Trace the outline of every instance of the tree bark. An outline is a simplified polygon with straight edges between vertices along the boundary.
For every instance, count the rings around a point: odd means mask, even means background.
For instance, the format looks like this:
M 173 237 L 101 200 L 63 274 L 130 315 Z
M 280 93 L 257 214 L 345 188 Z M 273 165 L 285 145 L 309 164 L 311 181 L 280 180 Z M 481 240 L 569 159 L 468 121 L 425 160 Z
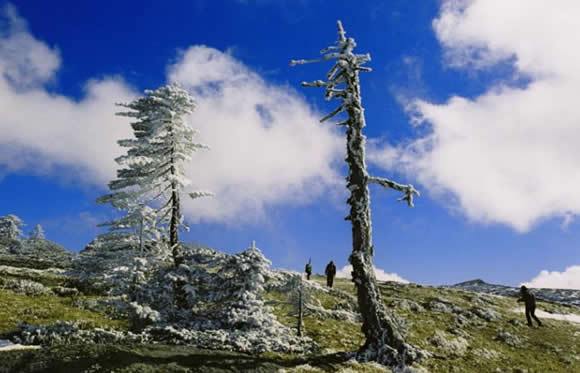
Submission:
M 144 221 L 143 212 L 141 212 L 140 221 L 139 239 L 140 255 L 143 255 L 144 248 L 143 247 L 143 227 Z
M 176 182 L 172 180 L 171 208 L 170 233 L 170 239 L 169 241 L 175 268 L 178 268 L 183 262 L 183 257 L 180 250 L 178 232 L 180 217 L 180 202 Z M 183 280 L 178 280 L 173 283 L 174 297 L 174 301 L 177 308 L 182 309 L 187 307 L 187 295 L 184 289 L 186 284 Z M 173 156 L 171 159 L 171 167 L 170 172 L 173 177 L 176 173 Z
M 177 268 L 184 261 L 180 254 L 179 245 L 179 240 L 178 233 L 180 218 L 180 203 L 177 183 L 174 181 L 172 181 L 171 206 L 170 232 L 169 238 L 169 242 L 175 267 Z M 171 163 L 170 172 L 171 176 L 175 178 L 176 172 L 175 164 L 172 156 L 170 162 Z
M 358 305 L 363 320 L 362 328 L 366 341 L 359 351 L 361 359 L 378 361 L 384 364 L 392 366 L 405 364 L 407 359 L 406 355 L 407 347 L 393 319 L 387 313 L 378 288 L 374 272 L 372 258 L 373 254 L 371 212 L 370 207 L 370 196 L 368 188 L 368 176 L 365 159 L 365 137 L 362 132 L 365 125 L 364 113 L 360 100 L 358 72 L 347 78 L 347 88 L 355 99 L 354 104 L 347 110 L 349 118 L 347 129 L 347 156 L 346 161 L 349 167 L 349 175 L 347 179 L 347 186 L 351 193 L 347 201 L 350 206 L 350 212 L 347 218 L 352 223 L 352 253 L 349 259 L 353 269 L 352 276 L 357 292 Z
M 359 309 L 363 320 L 362 331 L 365 336 L 365 342 L 358 354 L 358 359 L 364 361 L 376 361 L 392 367 L 397 366 L 401 367 L 421 357 L 421 352 L 406 344 L 400 332 L 400 327 L 396 321 L 387 311 L 382 301 L 375 277 L 373 262 L 372 228 L 368 184 L 370 180 L 406 193 L 403 198 L 411 207 L 413 203 L 413 195 L 419 193 L 410 185 L 404 186 L 384 179 L 370 178 L 367 171 L 365 159 L 365 137 L 362 130 L 365 126 L 364 109 L 361 103 L 359 72 L 372 70 L 362 65 L 371 60 L 369 54 L 354 54 L 356 44 L 354 38 L 347 38 L 342 23 L 338 20 L 338 40 L 336 44 L 321 50 L 322 58 L 311 60 L 303 59 L 290 61 L 291 66 L 321 61 L 336 60 L 336 62 L 326 75 L 326 81 L 320 80 L 309 82 L 301 82 L 304 87 L 325 87 L 325 99 L 337 99 L 341 101 L 340 106 L 319 121 L 323 122 L 343 112 L 347 113 L 348 119 L 336 124 L 347 127 L 347 155 L 346 159 L 349 169 L 347 184 L 350 195 L 347 202 L 350 206 L 350 211 L 346 219 L 352 222 L 352 252 L 349 260 L 353 268 L 352 277 L 355 284 Z
M 180 217 L 179 216 L 179 196 L 178 192 L 174 189 L 171 196 L 172 202 L 172 210 L 170 224 L 170 239 L 169 241 L 171 249 L 175 267 L 178 267 L 183 261 L 179 248 L 179 244 L 178 229 Z
M 303 286 L 301 281 L 299 286 L 298 313 L 297 335 L 301 337 L 303 334 L 302 330 L 303 324 Z

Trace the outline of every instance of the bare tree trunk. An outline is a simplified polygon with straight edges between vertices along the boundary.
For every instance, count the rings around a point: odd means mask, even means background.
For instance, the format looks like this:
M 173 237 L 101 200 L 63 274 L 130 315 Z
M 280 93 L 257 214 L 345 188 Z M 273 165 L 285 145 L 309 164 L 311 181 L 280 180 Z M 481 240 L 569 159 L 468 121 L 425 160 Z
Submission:
M 140 221 L 139 239 L 140 255 L 143 255 L 144 248 L 143 245 L 143 229 L 144 221 L 143 212 L 141 212 Z
M 171 208 L 170 233 L 170 238 L 169 242 L 172 253 L 175 268 L 177 268 L 183 263 L 183 259 L 179 245 L 178 231 L 180 220 L 180 201 L 176 183 L 172 181 Z M 174 297 L 174 301 L 177 308 L 184 309 L 187 305 L 187 296 L 184 289 L 185 284 L 182 280 L 178 280 L 173 283 Z M 175 175 L 175 166 L 173 162 L 173 158 L 171 158 L 171 176 Z
M 346 161 L 349 167 L 349 174 L 347 178 L 347 185 L 350 195 L 347 202 L 350 206 L 350 212 L 346 219 L 352 222 L 352 252 L 349 259 L 353 268 L 352 277 L 355 284 L 359 309 L 363 320 L 362 329 L 366 339 L 358 354 L 359 359 L 366 361 L 373 360 L 391 366 L 403 366 L 416 358 L 417 351 L 411 346 L 405 343 L 395 319 L 388 314 L 382 301 L 375 277 L 373 263 L 372 229 L 368 183 L 371 182 L 403 192 L 405 196 L 399 200 L 407 201 L 409 206 L 413 206 L 413 195 L 419 195 L 412 185 L 402 185 L 387 179 L 369 177 L 365 161 L 365 137 L 362 132 L 365 125 L 364 109 L 361 103 L 359 71 L 372 71 L 362 65 L 371 60 L 369 54 L 354 54 L 356 44 L 353 38 L 347 38 L 341 22 L 338 21 L 338 40 L 336 44 L 322 50 L 323 58 L 312 60 L 292 60 L 290 65 L 299 65 L 313 62 L 337 60 L 326 76 L 327 79 L 301 83 L 307 87 L 325 87 L 325 99 L 337 99 L 341 101 L 340 106 L 320 120 L 323 122 L 345 111 L 348 119 L 336 124 L 346 126 L 347 138 L 347 156 Z
M 170 245 L 174 262 L 175 267 L 178 267 L 182 263 L 183 259 L 180 252 L 179 247 L 178 227 L 179 225 L 179 196 L 177 191 L 173 189 L 171 198 L 172 200 L 172 210 L 170 224 Z
M 357 292 L 358 305 L 363 321 L 362 328 L 366 341 L 360 350 L 366 360 L 377 360 L 391 366 L 400 365 L 404 358 L 406 346 L 393 320 L 387 313 L 379 291 L 374 273 L 372 258 L 373 253 L 370 202 L 370 197 L 368 187 L 368 176 L 365 163 L 365 138 L 361 131 L 364 125 L 364 118 L 362 111 L 348 110 L 350 124 L 347 130 L 347 156 L 346 161 L 349 167 L 348 188 L 351 192 L 347 202 L 350 206 L 350 213 L 347 219 L 351 221 L 352 227 L 352 252 L 350 259 L 353 269 L 352 276 Z M 358 81 L 347 85 L 351 87 L 358 87 Z M 359 80 L 357 76 L 352 78 Z
M 303 334 L 302 330 L 303 322 L 303 290 L 302 279 L 299 286 L 299 291 L 298 296 L 299 294 L 298 303 L 298 316 L 297 333 L 300 338 Z
M 177 267 L 184 261 L 180 254 L 179 245 L 179 241 L 178 232 L 180 220 L 180 203 L 177 183 L 174 181 L 172 181 L 171 206 L 171 211 L 169 243 L 172 251 L 172 255 L 175 267 Z M 170 172 L 172 177 L 176 176 L 176 171 L 173 156 L 170 161 L 171 165 Z

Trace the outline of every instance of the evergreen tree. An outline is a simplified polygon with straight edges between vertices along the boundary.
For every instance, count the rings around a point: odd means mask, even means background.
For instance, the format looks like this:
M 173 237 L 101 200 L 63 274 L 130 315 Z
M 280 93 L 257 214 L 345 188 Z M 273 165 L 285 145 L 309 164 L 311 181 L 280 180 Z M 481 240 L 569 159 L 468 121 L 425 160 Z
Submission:
M 0 218 L 0 238 L 7 239 L 18 240 L 22 235 L 22 228 L 24 224 L 20 218 L 15 215 L 11 214 Z
M 405 342 L 395 320 L 386 310 L 381 298 L 373 269 L 372 257 L 373 253 L 370 204 L 368 184 L 373 183 L 394 189 L 403 193 L 402 199 L 413 207 L 413 196 L 419 194 L 412 185 L 402 185 L 384 178 L 373 177 L 368 174 L 365 161 L 365 137 L 362 132 L 365 125 L 364 109 L 361 102 L 359 71 L 367 72 L 372 70 L 362 65 L 370 61 L 370 54 L 354 54 L 355 40 L 347 37 L 340 21 L 338 21 L 338 41 L 333 45 L 321 51 L 322 56 L 321 60 L 291 60 L 291 65 L 303 64 L 313 62 L 335 60 L 336 62 L 327 74 L 325 81 L 303 82 L 304 87 L 324 87 L 326 100 L 339 99 L 340 106 L 320 120 L 323 122 L 341 113 L 346 113 L 346 119 L 337 124 L 346 127 L 347 141 L 347 155 L 346 159 L 349 169 L 347 184 L 350 195 L 347 202 L 350 206 L 350 212 L 346 219 L 351 221 L 352 229 L 352 252 L 349 259 L 353 268 L 352 277 L 356 287 L 358 304 L 363 321 L 362 330 L 367 340 L 357 356 L 361 360 L 375 360 L 390 366 L 403 366 L 417 357 L 416 350 Z
M 178 231 L 183 222 L 180 203 L 180 192 L 191 183 L 185 176 L 183 166 L 185 162 L 190 161 L 193 152 L 208 147 L 193 142 L 194 131 L 183 119 L 195 109 L 194 100 L 185 90 L 176 85 L 171 84 L 154 90 L 145 92 L 145 96 L 128 103 L 119 105 L 130 110 L 117 115 L 137 119 L 131 124 L 135 138 L 120 140 L 119 145 L 128 148 L 127 154 L 117 158 L 116 162 L 123 167 L 117 171 L 117 178 L 109 183 L 112 193 L 100 198 L 100 203 L 110 203 L 116 208 L 127 211 L 127 215 L 119 220 L 107 223 L 115 231 L 122 231 L 129 227 L 139 233 L 145 218 L 139 206 L 149 205 L 153 210 L 146 213 L 147 219 L 156 222 L 150 226 L 164 227 L 168 233 L 170 246 L 175 266 L 179 266 L 182 260 L 178 245 Z M 211 194 L 203 192 L 188 193 L 192 199 Z
M 39 224 L 37 224 L 31 232 L 30 235 L 30 239 L 34 240 L 38 240 L 45 239 L 45 233 L 43 227 Z
M 126 215 L 116 220 L 100 224 L 98 226 L 109 227 L 109 231 L 100 237 L 106 241 L 114 241 L 117 245 L 132 246 L 138 246 L 140 254 L 146 250 L 146 242 L 158 242 L 161 237 L 161 233 L 157 223 L 157 214 L 155 210 L 148 206 L 139 203 L 139 205 L 128 207 Z

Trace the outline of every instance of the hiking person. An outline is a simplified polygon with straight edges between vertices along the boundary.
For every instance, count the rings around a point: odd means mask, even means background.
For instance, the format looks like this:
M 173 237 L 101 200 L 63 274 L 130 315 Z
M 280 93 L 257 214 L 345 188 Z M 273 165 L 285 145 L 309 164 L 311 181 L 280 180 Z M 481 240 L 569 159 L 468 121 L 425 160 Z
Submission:
M 538 326 L 542 326 L 541 322 L 535 315 L 536 303 L 536 299 L 533 293 L 528 290 L 527 287 L 522 285 L 520 289 L 520 298 L 516 301 L 521 302 L 525 302 L 525 313 L 527 321 L 527 325 L 531 327 L 533 326 L 532 321 L 532 317 L 538 324 Z
M 312 272 L 311 258 L 310 258 L 308 263 L 306 264 L 305 269 L 306 277 L 307 275 L 307 280 L 311 280 L 310 279 Z
M 336 274 L 336 267 L 333 261 L 330 261 L 326 267 L 325 272 L 327 279 L 327 286 L 331 288 L 333 287 L 333 284 L 334 278 Z

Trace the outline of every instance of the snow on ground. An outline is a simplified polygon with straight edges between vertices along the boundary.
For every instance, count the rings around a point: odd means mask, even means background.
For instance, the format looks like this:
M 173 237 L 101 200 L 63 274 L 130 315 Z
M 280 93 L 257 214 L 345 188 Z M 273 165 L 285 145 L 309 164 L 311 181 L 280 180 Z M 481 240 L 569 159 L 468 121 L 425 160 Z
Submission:
M 40 347 L 41 346 L 23 345 L 19 344 L 15 344 L 8 340 L 1 340 L 0 338 L 0 352 L 7 351 L 15 350 L 34 349 L 39 349 Z
M 560 320 L 572 322 L 576 323 L 580 323 L 580 315 L 574 314 L 565 314 L 551 313 L 540 310 L 536 310 L 535 314 L 539 318 L 544 318 Z M 512 309 L 513 312 L 521 313 L 525 313 L 525 309 L 522 307 L 518 308 Z
M 27 272 L 38 274 L 43 274 L 47 273 L 56 274 L 62 274 L 66 272 L 64 269 L 56 268 L 38 269 L 23 267 L 17 267 L 4 265 L 0 265 L 0 272 L 11 274 L 17 274 Z

